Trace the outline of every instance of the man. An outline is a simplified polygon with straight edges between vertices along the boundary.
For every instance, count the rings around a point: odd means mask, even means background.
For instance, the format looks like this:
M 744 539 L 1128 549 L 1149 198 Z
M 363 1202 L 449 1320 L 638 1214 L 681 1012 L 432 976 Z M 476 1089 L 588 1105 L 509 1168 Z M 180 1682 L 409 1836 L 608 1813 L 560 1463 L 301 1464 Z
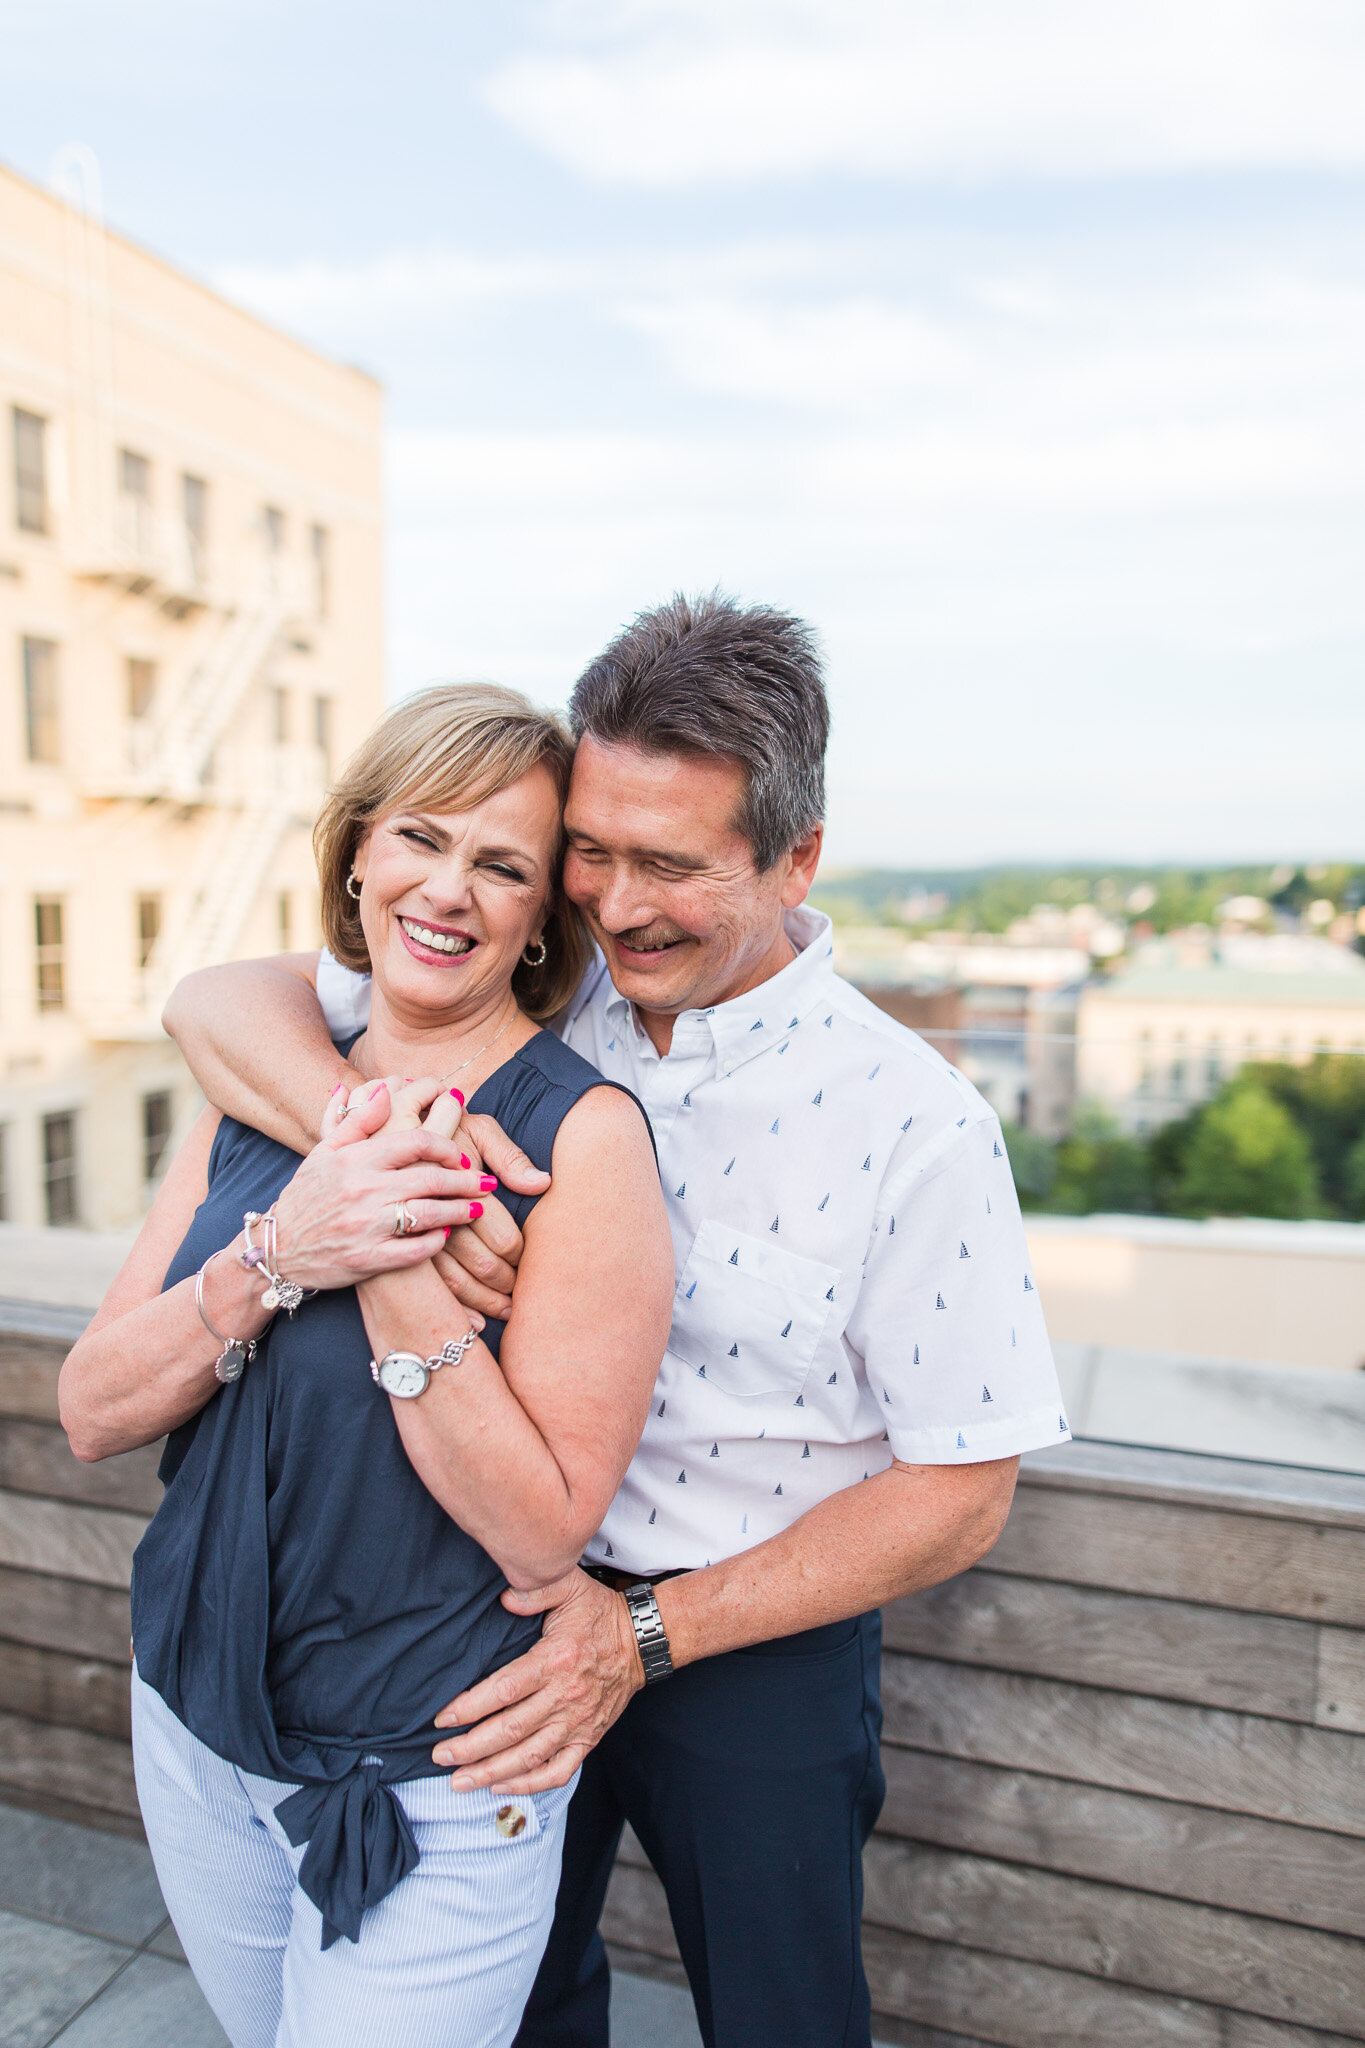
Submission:
M 579 745 L 567 809 L 566 883 L 604 955 L 560 1026 L 571 1044 L 644 1102 L 655 1131 L 679 1265 L 673 1328 L 641 1445 L 581 1573 L 507 1604 L 548 1615 L 538 1647 L 452 1704 L 436 1760 L 456 1766 L 455 1784 L 536 1791 L 584 1770 L 571 1810 L 556 1924 L 518 2039 L 521 2048 L 606 2048 L 608 1967 L 596 1924 L 623 1822 L 629 1819 L 663 1882 L 707 2048 L 868 2048 L 871 2015 L 859 1948 L 860 1851 L 880 1808 L 879 1606 L 964 1570 L 989 1549 L 1007 1518 L 1020 1453 L 1068 1435 L 997 1119 L 959 1073 L 833 974 L 829 920 L 802 908 L 820 853 L 827 709 L 812 639 L 796 619 L 711 598 L 642 614 L 581 677 L 570 705 Z M 308 1073 L 283 1065 L 262 1007 L 290 1005 L 292 1034 L 311 992 L 260 965 L 214 970 L 177 997 L 168 1021 L 216 1101 L 263 1124 L 274 1101 L 318 1107 L 342 1069 L 315 1011 Z M 497 1250 L 452 1239 L 472 1305 L 504 1311 L 518 1247 L 505 1230 Z M 363 991 L 326 963 L 317 980 L 337 1028 L 363 1013 Z M 213 1019 L 254 1016 L 250 1052 Z M 251 1090 L 226 1072 L 250 1061 Z

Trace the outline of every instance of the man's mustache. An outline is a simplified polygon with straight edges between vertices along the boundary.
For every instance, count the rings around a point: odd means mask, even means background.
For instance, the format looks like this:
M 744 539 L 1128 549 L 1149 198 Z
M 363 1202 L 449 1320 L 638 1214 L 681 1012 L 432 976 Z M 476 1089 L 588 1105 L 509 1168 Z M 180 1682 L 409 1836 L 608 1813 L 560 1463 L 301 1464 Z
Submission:
M 645 927 L 632 928 L 610 934 L 617 943 L 633 950 L 642 951 L 661 950 L 686 938 L 687 934 L 676 928 L 660 924 L 653 924 Z

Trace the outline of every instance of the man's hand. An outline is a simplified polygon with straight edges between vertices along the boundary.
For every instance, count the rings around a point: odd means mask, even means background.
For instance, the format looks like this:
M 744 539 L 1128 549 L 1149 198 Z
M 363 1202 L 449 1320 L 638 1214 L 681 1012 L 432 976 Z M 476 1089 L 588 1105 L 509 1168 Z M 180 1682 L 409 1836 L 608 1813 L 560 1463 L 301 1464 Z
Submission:
M 552 1586 L 528 1592 L 506 1591 L 502 1602 L 512 1613 L 547 1615 L 542 1638 L 529 1652 L 460 1695 L 435 1718 L 437 1727 L 464 1726 L 468 1732 L 437 1744 L 432 1759 L 442 1768 L 456 1767 L 451 1786 L 458 1792 L 491 1787 L 500 1793 L 531 1794 L 565 1785 L 643 1684 L 643 1672 L 625 1599 L 576 1568 Z
M 390 1103 L 388 1129 L 435 1129 L 454 1138 L 474 1172 L 486 1171 L 518 1194 L 540 1195 L 550 1186 L 550 1175 L 538 1169 L 490 1115 L 468 1115 L 463 1094 L 431 1077 L 416 1080 L 392 1075 L 384 1080 Z M 482 1198 L 482 1216 L 454 1229 L 433 1263 L 454 1298 L 482 1322 L 489 1317 L 506 1321 L 524 1244 L 522 1233 L 504 1205 L 487 1192 Z M 372 1100 L 376 1084 L 369 1081 L 352 1090 L 345 1108 L 350 1115 Z M 328 1118 L 335 1119 L 335 1109 L 329 1104 Z

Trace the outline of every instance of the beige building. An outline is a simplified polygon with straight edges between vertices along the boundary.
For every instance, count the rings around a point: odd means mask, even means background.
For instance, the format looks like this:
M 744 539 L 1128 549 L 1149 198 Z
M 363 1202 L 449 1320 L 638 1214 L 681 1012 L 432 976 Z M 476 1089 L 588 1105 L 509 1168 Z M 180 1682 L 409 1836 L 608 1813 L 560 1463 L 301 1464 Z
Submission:
M 1262 954 L 1206 945 L 1195 950 L 1170 942 L 1144 949 L 1132 966 L 1108 980 L 1088 983 L 1081 993 L 1078 1015 L 1077 1094 L 1110 1108 L 1125 1129 L 1139 1136 L 1184 1114 L 1213 1095 L 1244 1063 L 1264 1061 L 1306 1062 L 1321 1051 L 1365 1054 L 1365 959 L 1324 941 L 1321 954 L 1291 955 L 1279 966 L 1272 944 Z
M 903 932 L 878 926 L 835 929 L 835 967 L 879 1006 L 929 1040 L 980 1089 L 1002 1119 L 1054 1140 L 1066 1134 L 1074 1102 L 1076 1013 L 1080 987 L 1091 968 L 1090 951 L 1067 943 L 1032 944 L 983 935 L 943 934 L 908 941 Z
M 380 393 L 374 381 L 283 336 L 44 190 L 0 169 L 0 975 L 0 1221 L 122 1226 L 136 1219 L 175 1139 L 195 1112 L 194 1089 L 157 1021 L 165 993 L 183 972 L 214 960 L 317 943 L 317 896 L 309 833 L 329 772 L 375 719 L 382 705 Z

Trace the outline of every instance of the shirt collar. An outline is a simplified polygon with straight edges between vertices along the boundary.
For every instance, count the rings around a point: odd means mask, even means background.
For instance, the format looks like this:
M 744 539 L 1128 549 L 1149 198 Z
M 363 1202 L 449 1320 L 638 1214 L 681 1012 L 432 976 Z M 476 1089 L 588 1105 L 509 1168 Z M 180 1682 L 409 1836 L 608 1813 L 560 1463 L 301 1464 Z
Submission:
M 709 1035 L 720 1069 L 727 1073 L 787 1038 L 827 993 L 833 974 L 832 924 L 828 916 L 805 906 L 785 913 L 784 930 L 797 950 L 795 958 L 783 969 L 746 994 L 706 1009 L 680 1012 L 675 1024 L 674 1050 L 692 1049 Z M 643 1035 L 627 999 L 612 987 L 605 1004 L 605 1014 L 614 1027 Z

